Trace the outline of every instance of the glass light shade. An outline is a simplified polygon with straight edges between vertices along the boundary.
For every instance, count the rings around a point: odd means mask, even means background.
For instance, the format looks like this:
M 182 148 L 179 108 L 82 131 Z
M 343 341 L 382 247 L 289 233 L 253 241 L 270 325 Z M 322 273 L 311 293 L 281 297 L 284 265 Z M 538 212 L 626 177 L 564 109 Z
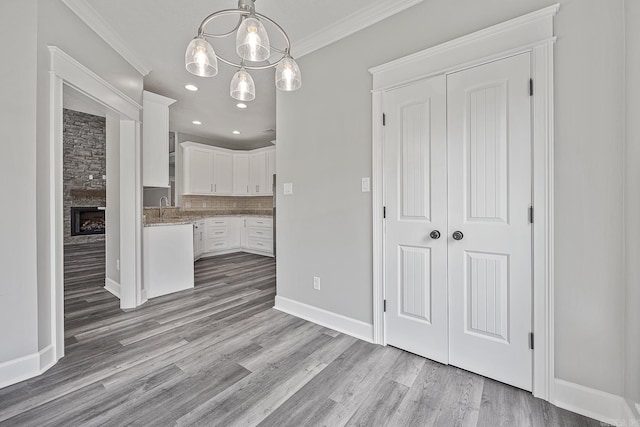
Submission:
M 296 62 L 291 57 L 287 56 L 277 66 L 275 74 L 275 83 L 277 88 L 284 91 L 293 91 L 298 89 L 302 86 L 301 77 L 301 72 Z
M 237 30 L 236 41 L 236 50 L 238 55 L 245 60 L 250 61 L 258 62 L 267 60 L 270 55 L 270 44 L 268 35 L 266 30 L 262 23 L 254 16 L 248 16 L 243 21 Z
M 230 87 L 230 93 L 231 97 L 237 100 L 242 101 L 251 101 L 255 99 L 255 85 L 253 80 L 249 73 L 242 67 L 234 76 L 231 82 Z
M 196 37 L 188 45 L 185 55 L 185 65 L 187 70 L 193 74 L 202 77 L 212 77 L 216 75 L 218 71 L 217 59 L 213 48 L 208 41 L 200 37 Z

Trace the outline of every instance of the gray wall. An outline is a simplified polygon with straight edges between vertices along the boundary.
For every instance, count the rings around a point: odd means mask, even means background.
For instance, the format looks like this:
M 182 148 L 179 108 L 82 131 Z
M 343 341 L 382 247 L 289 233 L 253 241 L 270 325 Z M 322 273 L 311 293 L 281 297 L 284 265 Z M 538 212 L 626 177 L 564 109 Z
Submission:
M 106 192 L 106 181 L 102 179 L 106 172 L 106 118 L 71 110 L 65 109 L 63 113 L 63 156 L 64 240 L 65 244 L 105 240 L 105 235 L 71 236 L 71 207 L 93 207 L 106 205 L 106 197 L 77 198 L 71 196 L 71 190 L 102 190 Z M 93 180 L 89 180 L 89 175 L 93 175 Z
M 7 59 L 0 66 L 0 127 L 3 131 L 3 154 L 0 158 L 0 198 L 3 202 L 0 225 L 0 269 L 2 276 L 0 283 L 0 363 L 38 352 L 37 318 L 37 280 L 34 262 L 36 255 L 36 193 L 36 129 L 33 122 L 36 112 L 36 82 L 37 61 L 36 50 L 37 18 L 37 4 L 35 0 L 3 0 L 0 6 L 0 50 Z
M 29 240 L 33 246 L 37 248 L 38 320 L 38 348 L 42 349 L 51 343 L 50 299 L 51 291 L 50 263 L 49 214 L 48 208 L 50 204 L 49 191 L 50 179 L 49 160 L 50 156 L 49 113 L 49 58 L 48 45 L 57 46 L 95 73 L 141 104 L 143 77 L 99 37 L 59 0 L 37 0 L 37 11 L 25 9 L 22 13 L 31 12 L 27 19 L 37 23 L 37 32 L 35 28 L 32 34 L 37 34 L 37 79 L 30 82 L 28 87 L 37 87 L 37 96 L 35 100 L 37 107 L 37 153 L 31 161 L 37 169 L 37 182 L 35 192 L 37 203 L 37 242 Z M 17 33 L 24 37 L 23 31 L 18 28 L 7 38 L 2 40 L 12 47 Z M 3 102 L 14 103 L 17 97 L 3 97 Z M 25 118 L 32 128 L 34 115 L 30 114 Z M 12 182 L 21 182 L 19 173 Z M 16 21 L 22 20 L 24 15 L 20 14 Z M 12 142 L 19 145 L 21 141 L 17 140 Z M 32 49 L 22 48 L 30 53 Z
M 301 91 L 277 94 L 278 234 L 277 278 L 279 295 L 366 322 L 372 322 L 372 231 L 371 195 L 360 191 L 360 177 L 371 177 L 371 78 L 369 68 L 555 3 L 549 0 L 484 0 L 429 0 L 299 60 L 304 76 Z M 624 302 L 622 194 L 623 118 L 623 1 L 562 0 L 555 27 L 557 36 L 555 77 L 556 91 L 556 239 L 555 250 L 556 260 L 556 377 L 619 395 L 623 392 L 623 309 Z M 282 183 L 293 182 L 294 195 L 283 196 Z M 322 277 L 322 291 L 313 291 L 312 276 Z
M 640 74 L 640 28 L 638 24 L 640 20 L 640 2 L 632 0 L 626 0 L 626 72 L 627 88 L 626 95 L 627 107 L 626 122 L 627 126 L 626 143 L 626 183 L 625 200 L 627 245 L 626 260 L 627 291 L 626 298 L 626 379 L 625 396 L 633 402 L 640 403 L 640 311 L 638 307 L 640 300 L 640 270 L 637 265 L 640 258 L 640 222 L 638 218 L 640 210 L 640 84 L 638 78 Z

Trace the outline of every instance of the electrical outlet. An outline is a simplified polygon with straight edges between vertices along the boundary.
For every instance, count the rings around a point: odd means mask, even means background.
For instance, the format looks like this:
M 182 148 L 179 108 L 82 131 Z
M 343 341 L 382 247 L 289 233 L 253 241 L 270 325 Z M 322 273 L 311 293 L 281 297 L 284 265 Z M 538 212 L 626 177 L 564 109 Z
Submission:
M 89 175 L 89 180 L 93 180 L 93 175 Z
M 116 268 L 119 272 L 120 270 L 120 261 L 118 258 L 116 261 Z
M 361 191 L 364 192 L 370 192 L 370 178 L 368 177 L 364 177 L 366 178 L 362 178 L 361 183 Z
M 202 207 L 205 208 L 207 207 L 206 201 L 203 201 L 202 203 Z
M 313 286 L 315 290 L 319 290 L 321 289 L 320 278 L 318 277 L 314 277 L 313 280 Z

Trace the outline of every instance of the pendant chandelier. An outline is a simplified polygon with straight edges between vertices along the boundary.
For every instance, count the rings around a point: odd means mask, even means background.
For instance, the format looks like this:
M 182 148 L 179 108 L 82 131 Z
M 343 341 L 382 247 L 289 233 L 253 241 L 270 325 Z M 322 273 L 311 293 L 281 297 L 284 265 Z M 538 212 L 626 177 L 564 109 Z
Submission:
M 198 34 L 188 45 L 185 56 L 185 65 L 187 70 L 194 75 L 202 77 L 214 77 L 218 71 L 218 60 L 228 65 L 238 69 L 231 82 L 230 89 L 231 98 L 241 101 L 251 101 L 255 99 L 255 85 L 253 79 L 248 71 L 275 68 L 275 84 L 278 89 L 285 91 L 292 91 L 301 88 L 301 74 L 298 66 L 290 54 L 291 42 L 285 31 L 276 22 L 265 16 L 255 12 L 255 0 L 238 0 L 238 9 L 221 10 L 210 15 L 203 20 L 198 30 Z M 207 39 L 222 38 L 230 36 L 235 33 L 236 37 L 236 52 L 240 58 L 239 64 L 224 58 L 216 53 Z M 205 32 L 205 27 L 217 18 L 231 15 L 239 15 L 238 22 L 234 29 L 228 32 L 220 34 L 213 34 Z M 280 33 L 286 44 L 286 48 L 281 49 L 271 46 L 268 33 L 262 22 L 267 22 Z M 262 65 L 254 64 L 269 60 L 272 51 L 282 55 L 277 61 Z

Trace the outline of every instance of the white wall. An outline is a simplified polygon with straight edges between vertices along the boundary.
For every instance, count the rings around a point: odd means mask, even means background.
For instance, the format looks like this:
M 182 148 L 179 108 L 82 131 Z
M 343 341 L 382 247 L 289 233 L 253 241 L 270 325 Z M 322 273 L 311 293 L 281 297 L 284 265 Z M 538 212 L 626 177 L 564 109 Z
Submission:
M 50 152 L 49 129 L 49 58 L 48 45 L 55 45 L 137 102 L 141 102 L 143 81 L 142 76 L 100 38 L 59 0 L 38 0 L 37 21 L 37 83 L 34 79 L 31 85 L 37 85 L 37 196 L 38 304 L 38 336 L 39 348 L 43 349 L 51 342 L 50 307 L 51 278 L 49 226 L 49 191 L 50 179 L 49 160 Z M 29 118 L 32 127 L 34 118 L 33 113 Z M 15 34 L 24 35 L 20 31 L 13 34 L 15 40 Z
M 626 349 L 625 396 L 633 402 L 640 403 L 640 267 L 637 263 L 640 259 L 640 122 L 640 82 L 638 78 L 640 74 L 640 28 L 638 24 L 640 20 L 640 2 L 633 0 L 626 0 L 626 71 L 627 93 L 626 136 L 625 169 L 626 173 L 625 198 L 625 230 L 628 237 L 626 248 L 626 271 L 627 283 L 626 306 Z
M 106 171 L 107 175 L 106 190 L 106 195 L 107 199 L 106 206 L 106 224 L 107 228 L 106 237 L 106 277 L 116 283 L 120 284 L 120 273 L 117 263 L 120 258 L 120 149 L 120 117 L 112 114 L 107 114 L 106 121 Z
M 277 94 L 278 234 L 277 278 L 279 295 L 368 323 L 372 322 L 372 222 L 370 193 L 360 193 L 360 177 L 371 177 L 371 78 L 369 68 L 555 3 L 548 0 L 522 0 L 505 2 L 501 0 L 429 0 L 300 59 L 304 85 L 299 92 Z M 556 376 L 565 380 L 619 395 L 623 389 L 623 309 L 624 304 L 622 186 L 623 132 L 622 70 L 623 60 L 623 0 L 563 0 L 556 21 L 556 169 Z M 282 195 L 282 183 L 293 182 L 294 195 Z M 312 276 L 322 277 L 322 291 L 313 291 Z
M 0 199 L 3 205 L 0 224 L 0 363 L 38 352 L 37 317 L 37 281 L 35 263 L 36 251 L 36 142 L 34 119 L 36 112 L 36 86 L 37 58 L 36 54 L 37 32 L 37 2 L 33 0 L 3 0 L 0 4 L 0 50 L 5 58 L 0 65 L 0 127 L 3 133 L 3 154 L 0 158 Z M 3 379 L 0 371 L 0 384 Z

